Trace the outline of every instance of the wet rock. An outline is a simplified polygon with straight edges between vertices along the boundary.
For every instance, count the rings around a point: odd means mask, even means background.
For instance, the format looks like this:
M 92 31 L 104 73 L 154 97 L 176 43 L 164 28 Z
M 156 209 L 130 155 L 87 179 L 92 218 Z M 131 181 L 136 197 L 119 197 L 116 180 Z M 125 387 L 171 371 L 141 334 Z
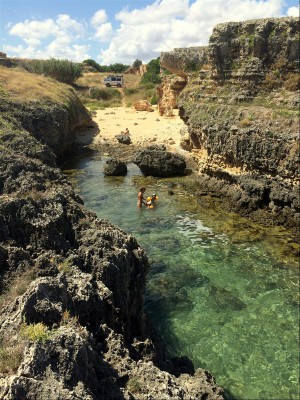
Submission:
M 107 160 L 103 168 L 103 171 L 105 175 L 112 176 L 125 176 L 127 173 L 127 164 L 115 158 L 111 158 Z
M 186 163 L 183 157 L 177 154 L 171 153 L 165 150 L 160 147 L 151 146 L 147 148 L 136 153 L 132 161 L 140 168 L 144 175 L 148 176 L 147 175 L 163 177 L 179 176 L 184 175 L 186 167 Z

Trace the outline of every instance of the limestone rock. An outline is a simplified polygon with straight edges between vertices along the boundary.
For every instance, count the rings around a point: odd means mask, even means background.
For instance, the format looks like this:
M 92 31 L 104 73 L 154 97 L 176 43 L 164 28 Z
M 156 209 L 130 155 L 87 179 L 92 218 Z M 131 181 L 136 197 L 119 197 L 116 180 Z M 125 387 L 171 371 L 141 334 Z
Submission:
M 151 104 L 146 100 L 140 100 L 138 101 L 137 101 L 133 104 L 134 108 L 138 111 L 144 111 L 153 112 L 154 110 L 151 106 Z
M 159 114 L 169 117 L 174 116 L 173 109 L 177 108 L 177 100 L 180 93 L 185 87 L 187 82 L 185 79 L 173 75 L 164 77 L 162 83 L 157 87 L 158 101 L 158 106 Z

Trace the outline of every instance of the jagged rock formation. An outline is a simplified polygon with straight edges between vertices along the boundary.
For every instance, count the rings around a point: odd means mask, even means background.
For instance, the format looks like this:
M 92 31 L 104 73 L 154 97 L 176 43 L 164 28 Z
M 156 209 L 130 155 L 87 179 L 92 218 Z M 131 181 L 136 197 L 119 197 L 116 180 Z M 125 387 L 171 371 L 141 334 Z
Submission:
M 189 74 L 186 86 L 179 96 L 178 103 L 180 114 L 187 125 L 189 137 L 183 139 L 183 147 L 190 150 L 198 165 L 198 182 L 203 194 L 209 193 L 219 197 L 232 208 L 266 223 L 283 224 L 296 230 L 300 220 L 300 208 L 298 178 L 299 174 L 299 117 L 298 113 L 299 101 L 299 18 L 280 18 L 278 19 L 267 19 L 217 25 L 213 31 L 207 50 L 208 60 L 200 62 Z M 170 52 L 170 57 L 163 54 L 163 67 L 175 72 L 174 65 L 178 65 L 176 73 L 182 77 L 186 72 L 181 51 Z
M 4 400 L 52 400 L 63 399 L 67 400 L 134 399 L 167 399 L 171 397 L 181 399 L 224 399 L 222 390 L 216 386 L 212 377 L 206 370 L 194 370 L 190 362 L 184 358 L 169 360 L 165 358 L 162 346 L 148 323 L 143 311 L 143 294 L 148 266 L 147 256 L 134 238 L 105 220 L 98 219 L 94 213 L 87 211 L 62 172 L 56 166 L 56 153 L 60 154 L 66 143 L 70 146 L 71 128 L 84 121 L 79 114 L 71 112 L 78 107 L 74 104 L 65 112 L 65 107 L 49 103 L 21 104 L 2 98 L 0 104 L 1 109 L 0 126 L 0 287 L 1 301 L 0 328 L 0 398 Z
M 193 71 L 200 65 L 204 65 L 208 63 L 208 48 L 203 46 L 202 47 L 177 48 L 172 51 L 168 52 L 162 52 L 160 58 L 160 63 L 161 67 L 165 68 L 174 74 L 177 75 L 186 80 L 189 74 Z
M 169 117 L 174 116 L 173 109 L 177 108 L 177 100 L 179 95 L 182 91 L 186 85 L 186 80 L 176 76 L 172 75 L 167 77 L 163 80 L 162 84 L 157 87 L 157 92 L 159 100 L 158 107 L 159 114 Z

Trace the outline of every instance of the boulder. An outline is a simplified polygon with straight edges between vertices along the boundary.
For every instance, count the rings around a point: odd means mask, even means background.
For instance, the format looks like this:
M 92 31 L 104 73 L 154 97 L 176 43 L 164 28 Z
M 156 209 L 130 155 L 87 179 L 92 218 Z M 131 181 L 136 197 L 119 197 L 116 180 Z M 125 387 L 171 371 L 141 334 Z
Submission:
M 133 162 L 140 168 L 144 175 L 148 175 L 160 177 L 165 177 L 180 176 L 184 175 L 186 167 L 186 163 L 183 157 L 177 154 L 166 151 L 165 145 L 154 145 L 148 147 L 145 149 L 137 152 L 134 157 Z
M 125 163 L 115 158 L 111 158 L 107 160 L 103 168 L 104 174 L 110 176 L 125 176 L 127 173 L 127 167 Z
M 134 103 L 134 108 L 138 111 L 144 111 L 153 112 L 154 110 L 151 106 L 151 104 L 146 100 L 139 100 Z
M 131 139 L 129 135 L 123 134 L 117 134 L 119 135 L 115 135 L 115 137 L 119 143 L 128 145 L 131 144 Z

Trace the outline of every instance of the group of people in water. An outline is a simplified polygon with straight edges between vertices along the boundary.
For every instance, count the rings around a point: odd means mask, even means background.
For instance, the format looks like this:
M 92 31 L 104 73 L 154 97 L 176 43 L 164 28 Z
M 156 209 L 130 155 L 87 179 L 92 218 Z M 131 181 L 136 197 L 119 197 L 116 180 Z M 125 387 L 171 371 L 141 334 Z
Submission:
M 155 205 L 157 200 L 158 200 L 158 196 L 155 193 L 151 195 L 153 196 L 148 196 L 146 200 L 144 197 L 145 196 L 143 196 L 146 190 L 146 188 L 145 187 L 141 187 L 139 192 L 138 195 L 138 200 L 137 205 L 139 208 L 143 206 L 141 205 L 145 205 L 148 208 L 154 208 Z

